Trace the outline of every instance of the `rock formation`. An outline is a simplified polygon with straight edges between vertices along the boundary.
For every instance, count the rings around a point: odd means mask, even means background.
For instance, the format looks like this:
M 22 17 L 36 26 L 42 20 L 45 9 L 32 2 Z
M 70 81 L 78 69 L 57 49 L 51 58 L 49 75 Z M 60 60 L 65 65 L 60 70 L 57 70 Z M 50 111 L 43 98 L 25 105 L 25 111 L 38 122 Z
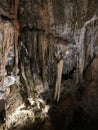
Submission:
M 98 8 L 98 4 L 97 0 L 39 0 L 0 0 L 0 60 L 0 118 L 0 130 L 22 130 L 26 129 L 53 130 L 71 130 L 94 129 L 98 128 L 97 124 L 98 116 L 98 104 L 97 102 L 98 98 L 97 94 L 98 78 Z

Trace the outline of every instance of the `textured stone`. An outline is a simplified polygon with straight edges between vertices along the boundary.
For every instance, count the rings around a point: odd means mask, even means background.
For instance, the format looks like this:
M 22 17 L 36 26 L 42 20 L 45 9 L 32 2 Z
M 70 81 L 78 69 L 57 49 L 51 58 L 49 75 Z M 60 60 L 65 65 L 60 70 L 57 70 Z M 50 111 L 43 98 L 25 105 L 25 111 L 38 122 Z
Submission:
M 34 120 L 34 112 L 33 114 L 32 110 L 26 110 L 25 107 L 26 107 L 23 100 L 22 95 L 21 97 L 19 89 L 17 85 L 15 85 L 8 87 L 6 90 L 6 102 L 5 106 L 6 112 L 6 125 L 7 129 L 10 129 L 16 127 L 21 126 L 25 123 L 29 121 L 33 122 Z
M 22 124 L 22 119 L 24 123 L 27 120 L 27 116 L 32 122 L 34 118 L 34 114 L 39 117 L 43 117 L 41 113 L 46 108 L 40 106 L 45 106 L 40 102 L 38 101 L 38 97 L 40 97 L 44 100 L 48 99 L 48 101 L 51 105 L 52 114 L 49 114 L 51 120 L 44 120 L 45 122 L 35 120 L 35 127 L 31 122 L 31 127 L 27 125 L 17 127 L 16 129 L 29 129 L 27 128 L 34 129 L 48 129 L 47 126 L 51 129 L 60 129 L 62 130 L 70 128 L 71 129 L 79 129 L 83 128 L 82 125 L 87 125 L 97 121 L 97 103 L 98 69 L 98 65 L 97 58 L 98 28 L 98 4 L 97 0 L 77 0 L 73 1 L 69 0 L 25 0 L 27 1 L 21 0 L 0 0 L 0 14 L 2 18 L 10 23 L 14 25 L 15 47 L 15 57 L 17 57 L 15 60 L 16 65 L 15 70 L 19 63 L 19 71 L 21 87 L 19 92 L 16 86 L 10 87 L 7 88 L 6 99 L 6 122 L 8 127 L 14 129 L 17 125 Z M 60 95 L 60 87 L 66 88 L 61 90 L 61 97 L 59 103 L 55 104 L 53 101 L 54 89 L 55 85 L 58 80 L 56 81 L 58 74 L 60 78 L 61 83 L 57 90 Z M 64 61 L 63 74 L 64 78 L 62 77 L 62 73 L 59 74 L 57 68 L 59 68 L 58 64 L 61 59 L 65 60 Z M 17 109 L 24 103 L 28 106 L 34 106 L 35 110 L 28 109 L 23 107 L 23 110 Z M 55 56 L 55 47 L 59 44 L 61 47 L 63 43 L 65 44 L 61 50 Z M 33 99 L 33 104 L 28 103 L 28 98 Z M 2 33 L 0 33 L 0 42 L 2 42 Z M 17 51 L 17 46 L 18 44 L 19 56 L 18 58 Z M 12 118 L 11 113 L 16 120 L 11 120 Z M 77 83 L 74 79 L 76 75 Z M 77 125 L 77 124 L 81 124 L 81 128 Z M 2 50 L 0 47 L 0 54 Z M 64 96 L 63 93 L 67 93 Z M 74 70 L 71 72 L 72 68 Z M 92 107 L 94 104 L 94 108 Z M 18 114 L 14 114 L 18 112 Z M 66 87 L 68 90 L 67 92 Z M 25 115 L 28 114 L 28 116 Z
M 89 66 L 86 71 L 84 77 L 85 75 L 85 79 L 90 82 L 92 81 L 98 83 L 98 58 L 95 58 Z

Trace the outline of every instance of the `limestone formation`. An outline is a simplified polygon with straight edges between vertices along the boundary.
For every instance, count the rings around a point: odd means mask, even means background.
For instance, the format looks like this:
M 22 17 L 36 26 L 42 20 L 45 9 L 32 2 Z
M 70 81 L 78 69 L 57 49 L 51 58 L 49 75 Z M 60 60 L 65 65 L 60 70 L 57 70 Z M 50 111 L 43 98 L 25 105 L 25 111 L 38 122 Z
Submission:
M 98 84 L 98 8 L 98 0 L 24 0 L 0 0 L 0 67 L 0 129 L 13 130 L 31 130 L 29 129 L 38 130 L 49 130 L 47 129 L 56 130 L 73 130 L 90 129 L 94 130 L 98 129 L 98 117 L 98 102 L 97 104 L 98 96 L 97 88 Z

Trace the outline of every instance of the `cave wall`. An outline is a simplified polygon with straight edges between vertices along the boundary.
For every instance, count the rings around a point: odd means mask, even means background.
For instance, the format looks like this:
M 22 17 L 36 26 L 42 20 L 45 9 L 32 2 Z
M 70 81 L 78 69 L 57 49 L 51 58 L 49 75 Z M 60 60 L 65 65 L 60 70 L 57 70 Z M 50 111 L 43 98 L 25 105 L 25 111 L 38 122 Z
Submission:
M 96 125 L 98 114 L 98 88 L 97 90 L 98 82 L 98 8 L 97 10 L 98 4 L 97 0 L 57 0 L 0 0 L 0 14 L 1 18 L 5 24 L 7 20 L 10 26 L 10 23 L 13 30 L 14 40 L 14 65 L 13 67 L 16 75 L 18 74 L 20 78 L 20 84 L 12 86 L 7 90 L 6 99 L 6 103 L 5 107 L 6 111 L 6 124 L 9 129 L 14 129 L 18 125 L 27 122 L 25 121 L 31 119 L 33 123 L 35 119 L 35 114 L 30 105 L 28 98 L 36 99 L 40 97 L 44 100 L 51 105 L 49 112 L 50 119 L 45 121 L 40 129 L 48 129 L 52 127 L 51 129 L 68 129 L 70 127 L 76 128 L 80 128 L 75 124 L 80 123 L 81 127 L 85 124 L 89 126 L 92 122 Z M 45 108 L 45 104 L 40 101 L 37 102 L 42 105 L 43 109 Z M 34 100 L 36 109 L 38 109 L 37 103 Z M 54 97 L 58 102 L 59 103 L 54 103 Z M 17 111 L 21 113 L 21 114 L 17 116 Z M 23 122 L 19 121 L 24 118 Z M 25 106 L 21 106 L 24 102 Z M 12 120 L 13 115 L 15 120 Z M 17 97 L 17 104 L 15 103 Z M 47 128 L 47 121 L 49 126 Z M 63 117 L 63 122 L 61 118 L 61 117 Z M 23 117 L 23 113 L 24 115 L 26 118 Z M 37 129 L 37 126 L 34 128 Z
M 22 54 L 20 53 L 21 57 L 19 56 L 21 61 L 20 65 L 21 71 L 20 73 L 24 71 L 27 79 L 28 89 L 27 95 L 31 96 L 30 92 L 35 91 L 41 93 L 45 93 L 48 89 L 49 93 L 42 97 L 47 101 L 53 102 L 55 92 L 55 99 L 58 100 L 60 93 L 55 91 L 60 91 L 59 87 L 63 88 L 61 91 L 60 99 L 60 103 L 53 105 L 49 111 L 49 114 L 52 122 L 56 129 L 73 129 L 75 128 L 82 129 L 82 125 L 84 129 L 97 129 L 97 114 L 98 107 L 97 109 L 98 104 L 97 102 L 98 98 L 97 94 L 98 78 L 93 78 L 98 76 L 98 65 L 97 61 L 98 57 L 98 49 L 97 51 L 98 45 L 98 4 L 97 0 L 73 0 L 60 0 L 62 1 L 56 0 L 50 0 L 24 1 L 20 0 L 19 4 L 18 13 L 18 17 L 20 28 L 19 45 L 22 50 Z M 61 67 L 58 66 L 60 59 L 55 56 L 55 48 L 58 47 L 57 53 L 61 53 L 64 49 L 64 55 L 68 46 L 76 47 L 77 56 L 76 67 L 72 76 L 68 81 L 65 74 L 61 81 L 60 77 L 62 73 L 60 71 Z M 59 52 L 59 45 L 61 45 L 61 52 Z M 65 69 L 67 64 L 64 65 Z M 58 84 L 56 87 L 56 83 Z
M 57 72 L 57 68 L 58 60 L 54 58 L 56 57 L 54 55 L 55 50 L 55 46 L 58 44 L 64 44 L 63 49 L 66 44 L 70 45 L 71 44 L 75 44 L 75 45 L 77 49 L 77 71 L 78 71 L 76 75 L 78 81 L 77 82 L 81 79 L 81 74 L 83 77 L 83 73 L 92 61 L 95 56 L 97 55 L 95 51 L 98 45 L 98 31 L 97 27 L 98 21 L 98 12 L 97 7 L 98 5 L 96 0 L 92 1 L 84 0 L 77 1 L 79 0 L 72 1 L 62 0 L 63 1 L 53 0 L 55 1 L 49 0 L 42 0 L 32 1 L 28 0 L 24 2 L 24 1 L 20 0 L 18 10 L 18 20 L 20 27 L 19 45 L 21 49 L 20 52 L 21 69 L 23 69 L 25 74 L 26 74 L 27 79 L 29 78 L 35 80 L 36 77 L 40 79 L 44 86 L 45 87 L 54 87 L 55 85 Z M 31 86 L 35 86 L 34 83 L 39 81 L 33 81 L 35 82 L 30 81 Z M 21 53 L 22 50 L 22 55 Z

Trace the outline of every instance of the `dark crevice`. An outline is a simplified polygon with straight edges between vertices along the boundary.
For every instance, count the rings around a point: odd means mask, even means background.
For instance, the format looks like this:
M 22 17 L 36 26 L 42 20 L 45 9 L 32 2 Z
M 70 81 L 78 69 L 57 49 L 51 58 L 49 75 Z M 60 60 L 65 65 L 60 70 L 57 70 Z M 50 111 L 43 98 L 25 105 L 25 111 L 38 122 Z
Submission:
M 5 116 L 6 118 L 5 111 L 5 103 L 4 99 L 0 99 L 0 123 L 5 123 Z
M 70 74 L 62 74 L 62 80 L 72 79 L 73 77 L 73 73 L 74 75 L 75 68 L 74 68 L 68 73 Z

